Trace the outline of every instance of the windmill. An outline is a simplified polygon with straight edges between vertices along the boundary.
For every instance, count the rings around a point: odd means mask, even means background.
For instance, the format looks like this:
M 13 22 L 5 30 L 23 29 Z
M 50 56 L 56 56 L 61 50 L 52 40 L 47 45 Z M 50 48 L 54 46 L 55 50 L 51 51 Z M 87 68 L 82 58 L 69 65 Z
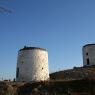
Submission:
M 1 6 L 0 7 L 0 13 L 12 13 L 12 10 L 9 9 L 5 7 Z M 4 1 L 2 0 L 0 0 L 0 1 Z M 3 0 L 5 1 L 7 0 Z

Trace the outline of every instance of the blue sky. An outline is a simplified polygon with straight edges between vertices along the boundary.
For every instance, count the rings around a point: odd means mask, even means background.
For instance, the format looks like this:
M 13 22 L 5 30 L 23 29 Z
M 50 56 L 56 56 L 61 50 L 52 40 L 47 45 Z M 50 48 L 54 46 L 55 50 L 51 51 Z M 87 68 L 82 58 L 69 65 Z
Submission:
M 0 6 L 3 6 L 7 8 L 12 9 L 13 12 L 11 14 L 7 13 L 0 13 L 0 79 L 13 78 L 15 77 L 16 68 L 17 56 L 18 50 L 24 46 L 24 45 L 31 46 L 35 46 L 45 48 L 48 50 L 49 56 L 49 67 L 50 73 L 56 71 L 74 67 L 82 66 L 82 46 L 89 43 L 95 43 L 95 1 L 93 0 L 0 0 Z

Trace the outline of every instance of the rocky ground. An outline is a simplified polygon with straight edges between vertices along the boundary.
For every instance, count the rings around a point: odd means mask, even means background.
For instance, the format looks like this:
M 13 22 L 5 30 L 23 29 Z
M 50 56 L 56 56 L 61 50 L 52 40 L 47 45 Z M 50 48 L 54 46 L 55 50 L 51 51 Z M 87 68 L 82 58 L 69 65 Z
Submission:
M 77 80 L 65 81 L 58 80 L 54 81 L 48 81 L 44 82 L 30 83 L 23 83 L 7 82 L 0 82 L 0 95 L 95 95 L 95 80 Z

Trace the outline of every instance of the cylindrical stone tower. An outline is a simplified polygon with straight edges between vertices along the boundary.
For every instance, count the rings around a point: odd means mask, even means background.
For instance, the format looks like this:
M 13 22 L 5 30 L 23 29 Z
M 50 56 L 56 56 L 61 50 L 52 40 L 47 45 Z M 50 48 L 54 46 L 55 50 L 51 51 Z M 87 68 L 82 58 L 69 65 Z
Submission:
M 46 49 L 35 47 L 24 47 L 24 48 L 19 50 L 18 55 L 17 65 L 16 76 L 16 81 L 28 81 L 26 82 L 33 81 L 44 81 L 49 79 L 48 63 L 48 51 L 47 53 Z
M 84 46 L 83 47 L 83 66 L 88 66 L 95 65 L 95 44 L 88 44 Z

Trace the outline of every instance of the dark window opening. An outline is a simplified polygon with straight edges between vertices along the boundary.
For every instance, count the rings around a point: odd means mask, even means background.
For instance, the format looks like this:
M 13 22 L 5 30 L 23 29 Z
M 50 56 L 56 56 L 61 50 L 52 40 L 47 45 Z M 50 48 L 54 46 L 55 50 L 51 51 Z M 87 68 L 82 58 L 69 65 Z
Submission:
M 88 53 L 85 54 L 88 55 Z
M 17 79 L 19 75 L 19 68 L 17 68 L 16 77 Z
M 42 69 L 43 71 L 43 68 Z
M 87 61 L 87 65 L 91 64 L 90 63 L 88 58 Z

